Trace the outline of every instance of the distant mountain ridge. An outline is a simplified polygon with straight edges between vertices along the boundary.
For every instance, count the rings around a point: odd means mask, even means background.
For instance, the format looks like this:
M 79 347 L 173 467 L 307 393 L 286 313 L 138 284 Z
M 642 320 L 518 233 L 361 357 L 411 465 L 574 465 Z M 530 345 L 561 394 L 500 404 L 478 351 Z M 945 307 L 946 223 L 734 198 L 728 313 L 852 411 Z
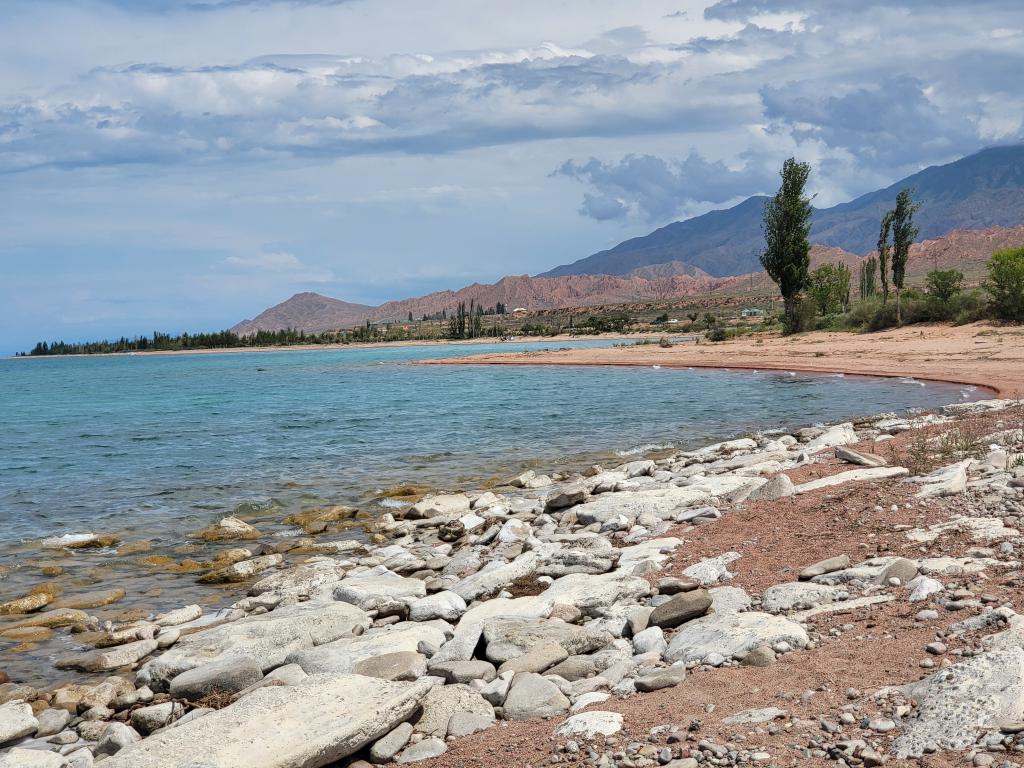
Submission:
M 697 271 L 693 274 L 679 274 L 680 263 L 668 263 L 639 269 L 630 276 L 587 275 L 547 278 L 522 275 L 505 277 L 493 284 L 476 283 L 456 291 L 443 291 L 373 307 L 340 301 L 314 293 L 300 293 L 231 329 L 242 336 L 260 330 L 292 329 L 316 332 L 346 328 L 366 322 L 407 322 L 410 314 L 416 319 L 446 310 L 452 312 L 459 302 L 473 301 L 487 308 L 501 302 L 511 310 L 521 307 L 529 311 L 659 301 L 689 296 L 700 296 L 754 285 L 762 287 L 769 283 L 764 272 L 716 278 Z M 912 281 L 932 269 L 960 269 L 968 274 L 980 275 L 994 250 L 1024 245 L 1024 225 L 1012 228 L 993 228 L 982 230 L 957 230 L 942 237 L 914 244 L 909 252 L 908 273 Z M 811 251 L 811 268 L 824 263 L 843 263 L 855 272 L 863 257 L 833 246 L 814 245 Z
M 919 214 L 920 240 L 939 238 L 955 230 L 1012 227 L 1024 222 L 1024 145 L 989 148 L 946 165 L 929 167 L 887 187 L 827 209 L 816 209 L 812 221 L 811 241 L 863 256 L 875 248 L 881 215 L 893 205 L 898 190 L 910 185 L 924 205 Z M 632 238 L 610 249 L 545 272 L 538 277 L 558 277 L 572 275 L 626 275 L 654 265 L 677 262 L 716 277 L 726 277 L 760 270 L 758 256 L 763 247 L 761 217 L 766 196 L 754 196 L 729 209 L 712 211 L 701 216 L 670 224 L 645 236 Z

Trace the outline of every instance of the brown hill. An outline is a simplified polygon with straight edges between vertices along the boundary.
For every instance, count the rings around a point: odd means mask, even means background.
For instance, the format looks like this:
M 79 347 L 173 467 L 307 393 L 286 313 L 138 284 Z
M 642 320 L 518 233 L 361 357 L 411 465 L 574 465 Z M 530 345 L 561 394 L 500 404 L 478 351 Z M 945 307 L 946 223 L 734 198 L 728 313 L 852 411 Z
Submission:
M 368 317 L 373 321 L 405 321 L 411 311 L 414 318 L 454 309 L 462 301 L 468 305 L 471 300 L 488 309 L 501 301 L 510 311 L 519 308 L 532 310 L 656 300 L 672 297 L 698 295 L 728 287 L 741 281 L 740 277 L 714 278 L 704 275 L 700 276 L 678 275 L 654 279 L 600 275 L 569 276 L 556 278 L 538 278 L 522 275 L 505 277 L 494 284 L 474 284 L 457 291 L 443 291 L 417 298 L 386 303 L 372 311 Z
M 309 332 L 319 332 L 349 327 L 363 322 L 373 307 L 346 302 L 310 292 L 296 294 L 285 301 L 266 310 L 251 320 L 244 320 L 230 330 L 240 335 L 252 334 L 259 330 L 275 330 L 294 329 Z
M 312 293 L 300 294 L 231 329 L 243 335 L 260 329 L 271 330 L 293 328 L 313 332 L 346 328 L 365 322 L 405 322 L 411 314 L 414 319 L 454 310 L 460 302 L 473 302 L 488 309 L 502 302 L 510 311 L 520 307 L 532 311 L 604 305 L 631 305 L 683 297 L 719 295 L 774 289 L 764 272 L 719 278 L 710 276 L 685 264 L 669 263 L 642 268 L 633 276 L 575 275 L 552 277 L 508 276 L 493 284 L 476 283 L 456 291 L 443 291 L 373 307 L 345 302 Z M 936 268 L 957 268 L 971 278 L 979 277 L 993 251 L 1024 244 L 1024 225 L 1012 228 L 997 227 L 983 230 L 957 230 L 937 239 L 924 241 L 911 246 L 908 264 L 908 279 L 916 284 L 925 273 Z M 863 258 L 837 247 L 814 245 L 811 251 L 811 268 L 827 263 L 844 263 L 855 272 Z

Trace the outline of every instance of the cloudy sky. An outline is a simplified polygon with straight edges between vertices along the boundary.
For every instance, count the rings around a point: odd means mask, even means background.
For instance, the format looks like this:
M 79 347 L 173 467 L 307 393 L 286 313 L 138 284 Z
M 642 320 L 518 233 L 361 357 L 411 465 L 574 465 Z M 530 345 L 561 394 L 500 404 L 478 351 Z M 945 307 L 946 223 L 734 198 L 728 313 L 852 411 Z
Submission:
M 792 154 L 814 163 L 819 205 L 841 202 L 921 168 L 1024 136 L 1024 6 L 1017 0 L 434 0 L 4 0 L 0 5 L 0 353 L 24 349 L 36 340 L 222 328 L 304 289 L 367 304 L 554 267 L 667 223 L 773 189 L 781 160 Z

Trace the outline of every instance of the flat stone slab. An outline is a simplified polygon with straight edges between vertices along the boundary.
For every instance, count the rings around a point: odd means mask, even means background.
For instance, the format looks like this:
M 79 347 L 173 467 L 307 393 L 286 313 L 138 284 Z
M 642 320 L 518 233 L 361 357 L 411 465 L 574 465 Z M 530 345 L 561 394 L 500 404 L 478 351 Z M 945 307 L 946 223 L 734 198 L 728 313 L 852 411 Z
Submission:
M 639 598 L 648 596 L 653 590 L 646 580 L 631 575 L 621 570 L 601 575 L 571 574 L 558 579 L 539 596 L 552 604 L 560 604 L 573 605 L 580 609 L 585 616 L 598 617 L 607 615 L 615 604 L 622 602 L 636 602 Z
M 359 576 L 346 578 L 334 587 L 333 593 L 336 600 L 351 604 L 365 610 L 374 609 L 381 599 L 422 598 L 426 596 L 426 589 L 424 581 L 400 576 L 389 571 L 378 575 Z
M 358 630 L 366 630 L 372 621 L 363 611 L 345 603 L 317 603 L 309 602 L 280 608 L 260 616 L 247 618 L 184 636 L 166 652 L 149 662 L 139 671 L 139 685 L 163 684 L 181 673 L 223 657 L 244 656 L 254 659 L 265 673 L 273 668 L 284 664 L 289 654 L 353 635 Z
M 585 626 L 571 625 L 561 621 L 523 618 L 490 619 L 484 623 L 484 637 L 487 643 L 486 656 L 490 661 L 500 664 L 522 656 L 539 646 L 551 644 L 559 646 L 566 652 L 566 656 L 590 653 L 606 646 L 613 638 L 609 633 Z M 557 663 L 565 658 L 552 662 Z
M 423 624 L 408 623 L 381 631 L 374 631 L 355 638 L 344 638 L 312 648 L 299 650 L 287 656 L 287 662 L 298 664 L 307 674 L 321 674 L 325 673 L 340 674 L 355 672 L 361 662 L 388 654 L 407 652 L 415 654 L 420 643 L 424 641 L 440 647 L 445 641 L 445 633 L 435 627 Z
M 917 700 L 919 704 L 904 724 L 903 733 L 895 740 L 894 749 L 898 758 L 919 757 L 927 750 L 961 749 L 972 745 L 983 732 L 1005 721 L 1019 721 L 1024 719 L 1024 651 L 1019 647 L 1008 647 L 987 652 L 938 671 L 917 683 L 906 686 L 907 695 Z
M 675 633 L 664 656 L 667 661 L 701 661 L 710 654 L 717 653 L 727 658 L 743 656 L 758 646 L 771 645 L 784 641 L 794 648 L 803 648 L 809 641 L 807 633 L 801 626 L 785 618 L 761 612 L 745 612 L 720 616 L 713 614 L 690 621 L 680 627 Z
M 915 495 L 919 498 L 933 498 L 954 495 L 965 492 L 967 484 L 967 469 L 976 462 L 972 458 L 936 470 L 928 475 L 913 480 L 922 486 L 920 491 Z
M 558 736 L 570 738 L 576 736 L 591 739 L 598 735 L 610 736 L 621 730 L 623 726 L 623 715 L 616 712 L 600 711 L 596 710 L 580 714 L 573 715 L 566 719 L 555 731 Z
M 794 493 L 797 495 L 821 489 L 841 485 L 849 482 L 887 479 L 897 477 L 906 476 L 910 474 L 908 469 L 901 467 L 880 467 L 866 469 L 852 470 L 821 478 L 794 486 Z
M 395 683 L 352 675 L 314 675 L 296 685 L 260 688 L 225 708 L 176 727 L 168 729 L 123 749 L 103 762 L 106 768 L 180 768 L 187 766 L 206 768 L 320 768 L 345 758 L 381 738 L 410 716 L 430 689 L 430 682 Z
M 804 581 L 778 584 L 772 586 L 765 590 L 762 600 L 762 608 L 771 613 L 780 613 L 796 609 L 805 609 L 836 601 L 844 591 L 837 587 L 828 585 Z

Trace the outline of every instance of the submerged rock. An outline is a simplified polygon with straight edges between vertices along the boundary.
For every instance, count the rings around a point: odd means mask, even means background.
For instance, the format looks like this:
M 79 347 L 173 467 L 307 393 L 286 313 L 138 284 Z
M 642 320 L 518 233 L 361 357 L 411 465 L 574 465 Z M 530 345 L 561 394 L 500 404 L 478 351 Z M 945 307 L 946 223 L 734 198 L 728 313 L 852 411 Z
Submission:
M 192 537 L 205 541 L 246 540 L 259 538 L 260 532 L 254 527 L 234 516 L 230 516 L 222 519 L 217 523 L 195 533 Z

